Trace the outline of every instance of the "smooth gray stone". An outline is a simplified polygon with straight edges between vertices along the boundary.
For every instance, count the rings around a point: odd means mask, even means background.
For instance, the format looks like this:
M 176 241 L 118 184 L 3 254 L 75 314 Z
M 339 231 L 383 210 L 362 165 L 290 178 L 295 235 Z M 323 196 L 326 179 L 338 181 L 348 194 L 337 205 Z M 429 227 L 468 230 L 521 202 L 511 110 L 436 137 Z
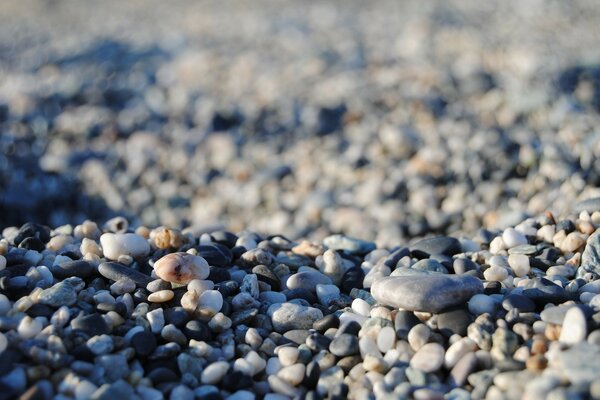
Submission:
M 338 250 L 344 250 L 352 254 L 366 254 L 375 249 L 376 247 L 375 243 L 338 234 L 337 234 L 326 237 L 323 242 L 329 249 Z
M 465 275 L 444 275 L 440 274 L 425 276 L 402 276 L 381 278 L 374 283 L 371 289 L 371 293 L 376 300 L 382 304 L 411 311 L 419 311 L 436 313 L 453 306 L 466 303 L 473 295 L 483 292 L 483 284 L 479 279 Z
M 573 385 L 587 385 L 600 378 L 600 347 L 586 342 L 575 345 L 566 351 L 559 353 L 558 358 L 558 366 L 562 372 L 569 380 Z
M 588 240 L 582 255 L 581 261 L 581 265 L 577 272 L 577 277 L 579 278 L 584 276 L 587 272 L 591 272 L 596 274 L 600 274 L 600 231 L 591 235 Z
M 592 198 L 581 201 L 575 204 L 574 208 L 575 212 L 579 213 L 583 211 L 587 211 L 589 212 L 600 211 L 600 197 L 594 197 L 596 198 Z
M 138 286 L 144 288 L 153 280 L 151 277 L 122 264 L 114 262 L 104 262 L 99 265 L 98 270 L 99 273 L 106 278 L 115 281 L 125 277 L 130 279 L 134 281 Z
M 271 318 L 274 329 L 279 333 L 283 333 L 290 330 L 299 329 L 310 329 L 315 321 L 323 318 L 323 314 L 321 310 L 311 307 L 304 306 L 293 303 L 287 302 L 285 303 L 277 303 L 270 306 L 267 311 L 267 315 Z

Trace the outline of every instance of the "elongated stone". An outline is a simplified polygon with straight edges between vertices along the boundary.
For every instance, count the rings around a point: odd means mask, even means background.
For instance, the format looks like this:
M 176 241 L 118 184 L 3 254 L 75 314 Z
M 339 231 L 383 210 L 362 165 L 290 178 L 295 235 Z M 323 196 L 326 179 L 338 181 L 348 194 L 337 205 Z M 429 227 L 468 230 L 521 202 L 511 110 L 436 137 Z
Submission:
M 437 313 L 447 308 L 465 303 L 474 295 L 483 292 L 483 285 L 479 279 L 466 275 L 457 276 L 437 274 L 435 275 L 422 275 L 387 277 L 379 279 L 372 286 L 371 293 L 376 300 L 382 304 L 411 311 L 419 311 Z

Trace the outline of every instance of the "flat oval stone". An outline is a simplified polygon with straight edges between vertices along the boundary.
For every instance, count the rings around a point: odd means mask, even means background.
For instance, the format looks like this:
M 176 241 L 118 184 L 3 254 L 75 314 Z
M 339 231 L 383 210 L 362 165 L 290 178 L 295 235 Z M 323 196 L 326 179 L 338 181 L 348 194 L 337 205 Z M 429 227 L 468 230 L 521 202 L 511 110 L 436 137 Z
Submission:
M 287 303 L 277 303 L 272 305 L 268 308 L 267 313 L 271 319 L 275 330 L 281 333 L 294 329 L 310 329 L 315 321 L 323 318 L 323 314 L 321 310 L 311 307 L 303 306 L 298 304 L 286 302 Z
M 92 273 L 93 269 L 92 265 L 86 261 L 82 260 L 75 261 L 64 262 L 58 265 L 54 265 L 50 267 L 53 276 L 59 279 L 64 279 L 72 276 L 76 276 L 82 278 L 86 278 Z
M 462 252 L 462 246 L 457 238 L 441 236 L 437 237 L 423 239 L 415 243 L 410 249 L 413 255 L 418 258 L 424 258 L 436 254 L 441 254 L 451 256 Z
M 466 275 L 448 275 L 436 274 L 432 275 L 398 276 L 381 278 L 374 283 L 371 289 L 371 293 L 376 300 L 382 304 L 410 311 L 419 311 L 437 313 L 449 307 L 466 303 L 473 295 L 483 292 L 483 285 L 479 279 Z
M 145 287 L 154 279 L 138 271 L 119 263 L 111 262 L 104 262 L 99 265 L 98 270 L 99 273 L 106 278 L 112 280 L 116 282 L 123 278 L 128 278 L 135 282 L 139 287 Z
M 158 277 L 166 281 L 182 284 L 186 284 L 195 279 L 203 280 L 209 277 L 210 271 L 209 265 L 204 258 L 187 253 L 181 252 L 177 252 L 166 255 L 155 262 L 154 267 L 155 272 Z
M 318 271 L 314 270 L 315 271 L 302 271 L 292 275 L 288 279 L 286 285 L 289 289 L 304 289 L 309 290 L 315 293 L 317 284 L 333 284 L 330 278 Z

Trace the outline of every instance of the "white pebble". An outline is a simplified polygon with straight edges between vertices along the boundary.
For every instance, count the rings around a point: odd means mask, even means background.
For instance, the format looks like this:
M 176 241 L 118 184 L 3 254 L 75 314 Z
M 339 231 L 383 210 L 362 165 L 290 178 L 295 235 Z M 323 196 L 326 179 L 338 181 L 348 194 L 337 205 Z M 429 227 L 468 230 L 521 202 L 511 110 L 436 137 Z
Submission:
M 377 336 L 377 346 L 380 351 L 385 354 L 386 353 L 395 346 L 396 338 L 396 334 L 394 328 L 388 326 L 385 327 L 381 328 Z
M 465 337 L 452 344 L 447 350 L 445 356 L 444 364 L 447 369 L 450 369 L 455 366 L 462 357 L 468 353 L 475 351 L 477 349 L 477 345 L 474 341 L 467 337 Z
M 194 279 L 188 283 L 187 289 L 189 290 L 193 290 L 199 295 L 208 290 L 213 290 L 214 288 L 214 282 L 210 280 L 206 280 Z
M 370 306 L 365 300 L 358 298 L 357 298 L 353 300 L 351 307 L 354 312 L 362 316 L 367 317 L 369 316 L 371 307 Z
M 291 346 L 286 346 L 278 348 L 277 353 L 282 366 L 286 367 L 292 365 L 297 361 L 299 354 L 298 348 Z
M 443 365 L 445 352 L 444 348 L 439 343 L 427 343 L 418 350 L 412 358 L 410 362 L 410 366 L 421 370 L 426 373 L 435 372 Z
M 372 338 L 368 336 L 363 336 L 359 341 L 359 347 L 360 353 L 363 358 L 368 355 L 372 355 L 376 357 L 381 357 L 381 354 L 377 345 L 376 341 Z
M 488 281 L 496 281 L 500 282 L 505 280 L 508 276 L 508 272 L 505 268 L 497 266 L 494 266 L 487 269 L 483 272 L 484 278 Z
M 216 361 L 207 366 L 203 371 L 201 375 L 201 382 L 204 384 L 215 384 L 221 381 L 227 372 L 229 368 L 229 363 L 225 361 Z
M 139 235 L 131 233 L 104 233 L 100 238 L 100 242 L 102 247 L 103 253 L 105 257 L 111 260 L 118 260 L 119 256 L 124 255 L 129 256 L 133 258 L 137 258 L 145 256 L 149 254 L 151 249 L 147 240 L 143 237 Z
M 255 351 L 249 351 L 244 358 L 251 364 L 253 365 L 254 369 L 254 375 L 258 374 L 263 371 L 266 367 L 266 361 Z
M 407 339 L 409 343 L 413 350 L 417 351 L 427 343 L 430 337 L 431 333 L 431 329 L 427 325 L 423 324 L 417 324 L 409 331 Z
M 491 254 L 497 254 L 506 249 L 506 247 L 503 241 L 501 236 L 498 236 L 493 239 L 490 243 L 489 249 Z
M 506 228 L 502 235 L 502 239 L 507 248 L 515 247 L 519 245 L 523 245 L 528 243 L 527 238 L 522 233 L 518 231 L 513 228 Z
M 151 331 L 155 334 L 160 333 L 164 326 L 165 322 L 163 310 L 162 308 L 158 308 L 151 311 L 146 314 L 146 317 L 150 324 Z
M 152 293 L 148 296 L 148 300 L 149 302 L 158 303 L 168 302 L 174 298 L 174 292 L 171 290 L 162 290 Z
M 17 330 L 19 334 L 22 339 L 29 339 L 35 337 L 39 333 L 40 333 L 43 328 L 42 323 L 37 319 L 33 319 L 28 316 L 24 316 L 21 320 L 18 326 Z
M 208 290 L 200 294 L 198 301 L 198 307 L 201 308 L 207 309 L 216 313 L 220 311 L 223 305 L 223 299 L 222 295 L 219 291 L 215 290 Z
M 530 270 L 530 266 L 529 257 L 523 254 L 512 254 L 508 256 L 508 263 L 513 271 L 515 276 L 519 277 L 523 277 L 527 275 Z
M 299 363 L 293 365 L 282 368 L 277 374 L 277 376 L 294 386 L 298 385 L 303 381 L 305 373 L 305 366 Z
M 576 344 L 585 340 L 587 335 L 587 321 L 584 312 L 578 307 L 571 307 L 566 313 L 563 323 L 559 339 L 560 342 L 570 345 Z

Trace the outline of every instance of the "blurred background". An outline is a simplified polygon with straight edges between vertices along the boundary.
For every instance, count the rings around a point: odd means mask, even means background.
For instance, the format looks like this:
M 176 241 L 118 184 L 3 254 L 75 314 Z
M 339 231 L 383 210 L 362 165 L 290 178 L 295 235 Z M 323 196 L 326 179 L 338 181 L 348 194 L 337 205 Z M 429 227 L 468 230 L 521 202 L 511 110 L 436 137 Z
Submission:
M 389 245 L 432 233 L 473 233 L 478 227 L 501 227 L 548 209 L 559 213 L 571 210 L 576 201 L 600 195 L 600 139 L 599 128 L 600 94 L 600 9 L 594 1 L 525 1 L 488 2 L 468 1 L 408 2 L 234 1 L 114 1 L 90 2 L 51 0 L 0 2 L 0 228 L 33 220 L 55 226 L 90 218 L 101 222 L 115 215 L 126 215 L 133 224 L 203 227 L 221 225 L 235 232 L 247 228 L 268 234 L 281 233 L 293 239 L 304 236 L 317 239 L 330 232 L 340 232 Z

